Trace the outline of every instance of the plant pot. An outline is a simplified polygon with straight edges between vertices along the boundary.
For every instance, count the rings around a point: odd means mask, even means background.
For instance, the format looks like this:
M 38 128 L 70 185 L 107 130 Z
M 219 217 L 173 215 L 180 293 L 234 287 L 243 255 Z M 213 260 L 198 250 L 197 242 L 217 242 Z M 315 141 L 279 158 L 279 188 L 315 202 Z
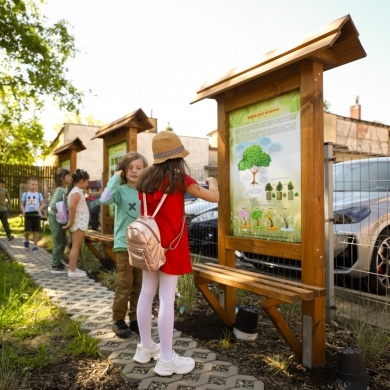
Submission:
M 258 312 L 257 308 L 250 306 L 243 306 L 239 308 L 239 309 L 236 315 L 236 320 L 234 324 L 233 333 L 237 339 L 250 340 L 255 340 L 257 336 L 258 324 Z
M 360 350 L 356 348 L 347 348 L 338 352 L 336 373 L 337 377 L 337 385 L 340 390 L 369 390 L 369 376 L 368 371 L 366 368 L 362 354 Z

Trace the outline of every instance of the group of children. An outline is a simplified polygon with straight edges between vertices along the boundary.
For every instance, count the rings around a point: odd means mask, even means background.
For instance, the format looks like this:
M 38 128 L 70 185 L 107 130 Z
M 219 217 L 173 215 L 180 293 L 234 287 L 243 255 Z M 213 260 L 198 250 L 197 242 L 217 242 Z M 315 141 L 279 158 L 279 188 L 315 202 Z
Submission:
M 113 248 L 116 258 L 117 281 L 113 304 L 112 329 L 119 338 L 128 338 L 133 331 L 140 335 L 140 342 L 137 347 L 133 360 L 142 364 L 153 359 L 157 360 L 154 370 L 158 375 L 165 376 L 189 373 L 196 365 L 192 358 L 179 356 L 173 350 L 172 345 L 174 318 L 175 293 L 179 276 L 192 271 L 186 223 L 180 241 L 166 252 L 166 263 L 156 272 L 143 271 L 129 265 L 126 237 L 126 227 L 143 212 L 145 205 L 141 203 L 142 193 L 146 193 L 146 201 L 149 214 L 152 215 L 164 193 L 168 196 L 155 218 L 159 227 L 163 247 L 168 247 L 173 238 L 177 236 L 185 220 L 184 195 L 186 191 L 196 197 L 212 202 L 219 202 L 218 182 L 212 177 L 206 179 L 209 189 L 198 185 L 197 181 L 187 174 L 189 170 L 184 160 L 189 153 L 184 147 L 179 137 L 172 131 L 161 131 L 152 139 L 153 163 L 149 168 L 146 158 L 137 152 L 130 152 L 121 161 L 100 197 L 102 205 L 115 204 L 114 233 L 114 244 Z M 69 277 L 87 277 L 86 272 L 77 268 L 79 252 L 89 225 L 89 213 L 84 194 L 89 178 L 87 171 L 77 169 L 72 175 L 67 169 L 59 168 L 54 177 L 56 188 L 52 195 L 48 214 L 53 240 L 52 263 L 52 273 L 67 273 Z M 28 180 L 28 191 L 22 195 L 22 211 L 25 218 L 25 247 L 29 249 L 29 233 L 33 232 L 33 252 L 38 250 L 37 244 L 40 222 L 40 213 L 45 205 L 42 196 L 38 191 L 38 182 L 34 177 Z M 156 343 L 152 340 L 151 323 L 152 304 L 158 287 L 159 289 L 158 331 L 160 343 Z M 69 219 L 65 226 L 56 221 L 56 203 L 65 199 L 68 206 Z M 67 243 L 66 230 L 71 231 L 71 246 L 68 271 L 63 258 Z M 13 238 L 3 222 L 9 241 Z M 125 322 L 128 315 L 129 325 Z

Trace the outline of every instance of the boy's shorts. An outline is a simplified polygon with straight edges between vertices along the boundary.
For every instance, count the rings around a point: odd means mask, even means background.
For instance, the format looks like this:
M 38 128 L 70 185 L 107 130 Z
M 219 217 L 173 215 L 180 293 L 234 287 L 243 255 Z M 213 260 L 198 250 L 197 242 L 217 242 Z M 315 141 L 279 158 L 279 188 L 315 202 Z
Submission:
M 24 231 L 27 232 L 38 232 L 40 231 L 41 223 L 41 217 L 39 216 L 25 216 L 24 226 L 25 225 Z

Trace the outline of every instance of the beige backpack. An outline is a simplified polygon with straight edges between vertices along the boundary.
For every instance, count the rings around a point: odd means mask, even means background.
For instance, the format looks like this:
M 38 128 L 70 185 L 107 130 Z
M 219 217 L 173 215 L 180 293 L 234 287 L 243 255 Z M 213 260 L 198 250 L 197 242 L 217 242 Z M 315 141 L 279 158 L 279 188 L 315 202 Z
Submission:
M 131 266 L 144 270 L 151 271 L 155 271 L 165 264 L 166 260 L 165 254 L 167 250 L 172 250 L 176 248 L 181 238 L 183 232 L 185 220 L 185 215 L 183 215 L 183 222 L 181 230 L 178 236 L 173 240 L 168 248 L 162 248 L 159 228 L 155 220 L 155 216 L 161 207 L 166 198 L 167 194 L 164 194 L 152 216 L 148 216 L 147 211 L 146 194 L 143 192 L 144 215 L 141 215 L 131 223 L 129 225 L 126 233 L 127 247 L 129 255 L 129 262 Z M 177 241 L 174 247 L 171 245 L 176 241 Z

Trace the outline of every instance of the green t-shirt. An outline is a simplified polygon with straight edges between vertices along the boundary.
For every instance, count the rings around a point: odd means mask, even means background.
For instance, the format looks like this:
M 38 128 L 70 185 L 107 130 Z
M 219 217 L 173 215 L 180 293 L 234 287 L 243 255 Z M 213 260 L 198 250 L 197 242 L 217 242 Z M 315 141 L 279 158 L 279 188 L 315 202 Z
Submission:
M 106 187 L 101 196 L 101 204 L 106 205 L 115 204 L 114 235 L 114 252 L 121 251 L 127 251 L 126 236 L 126 230 L 129 224 L 135 220 L 139 216 L 140 210 L 140 202 L 138 196 L 138 192 L 136 189 L 125 184 L 120 185 L 120 179 L 119 175 L 114 175 L 108 182 Z

